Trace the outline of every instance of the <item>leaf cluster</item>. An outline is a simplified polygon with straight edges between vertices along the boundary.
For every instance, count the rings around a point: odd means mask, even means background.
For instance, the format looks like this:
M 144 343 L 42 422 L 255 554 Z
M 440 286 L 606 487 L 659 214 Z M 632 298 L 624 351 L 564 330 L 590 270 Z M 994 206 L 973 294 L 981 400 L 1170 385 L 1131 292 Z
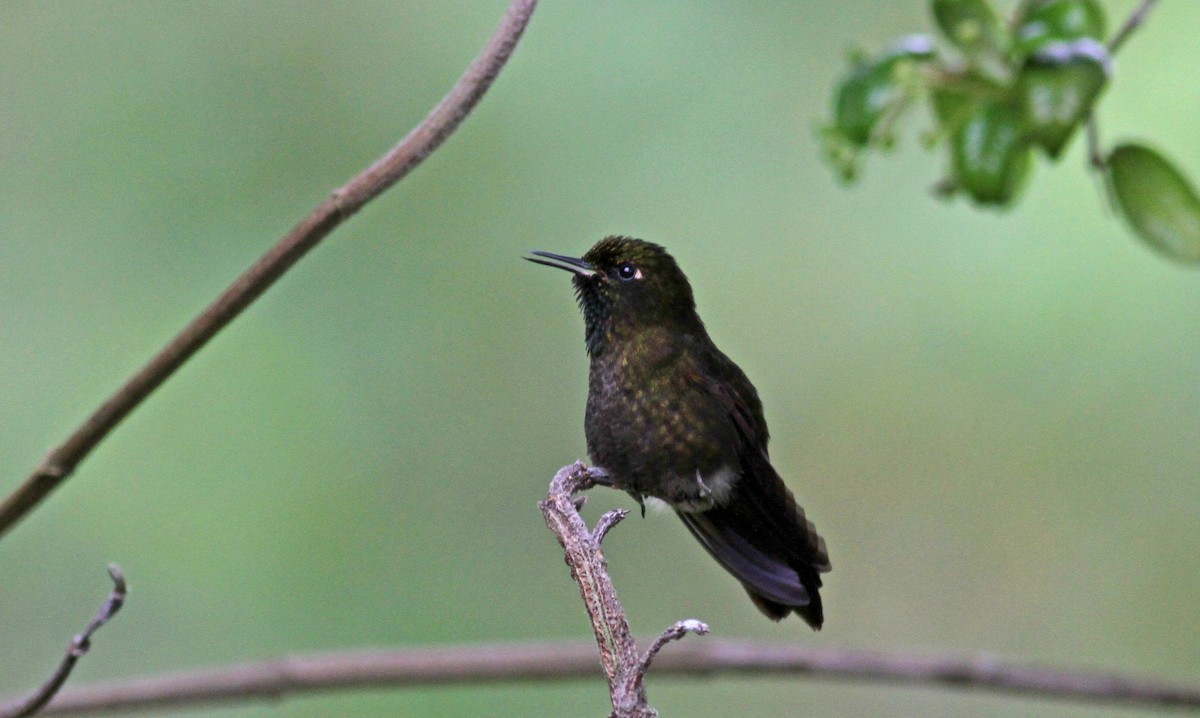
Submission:
M 867 152 L 891 148 L 899 120 L 924 101 L 935 124 L 924 140 L 929 149 L 945 147 L 948 173 L 935 187 L 942 196 L 962 194 L 981 206 L 1008 207 L 1018 200 L 1031 172 L 1033 154 L 1041 153 L 1047 161 L 1058 161 L 1074 136 L 1093 121 L 1094 108 L 1113 78 L 1112 53 L 1120 41 L 1105 42 L 1107 29 L 1104 10 L 1096 0 L 1024 0 L 1005 22 L 986 0 L 930 0 L 930 11 L 938 36 L 914 35 L 901 38 L 876 56 L 852 53 L 849 70 L 834 89 L 832 121 L 820 131 L 827 159 L 845 181 L 853 181 Z M 1113 199 L 1131 228 L 1146 242 L 1168 256 L 1181 261 L 1200 261 L 1200 200 L 1187 180 L 1161 153 L 1139 144 L 1121 144 L 1106 155 L 1092 142 L 1092 164 L 1104 174 Z

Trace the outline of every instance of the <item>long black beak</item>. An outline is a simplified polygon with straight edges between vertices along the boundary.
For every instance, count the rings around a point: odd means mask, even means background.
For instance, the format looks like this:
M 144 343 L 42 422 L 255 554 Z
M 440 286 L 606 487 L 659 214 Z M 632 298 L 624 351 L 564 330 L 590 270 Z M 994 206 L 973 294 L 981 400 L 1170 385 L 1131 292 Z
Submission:
M 591 264 L 581 258 L 577 258 L 541 251 L 531 251 L 532 256 L 522 257 L 527 260 L 542 265 L 563 269 L 584 277 L 589 277 L 595 275 L 596 271 Z

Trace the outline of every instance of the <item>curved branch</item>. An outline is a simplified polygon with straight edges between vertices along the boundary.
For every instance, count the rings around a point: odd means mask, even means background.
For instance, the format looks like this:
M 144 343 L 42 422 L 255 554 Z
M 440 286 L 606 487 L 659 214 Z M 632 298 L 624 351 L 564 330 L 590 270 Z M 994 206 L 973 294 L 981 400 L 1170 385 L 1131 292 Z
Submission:
M 46 705 L 58 692 L 66 682 L 80 658 L 87 653 L 91 646 L 91 638 L 95 632 L 109 621 L 123 606 L 127 593 L 127 586 L 122 570 L 115 564 L 109 564 L 108 572 L 114 586 L 109 595 L 82 633 L 75 635 L 68 644 L 65 656 L 51 676 L 29 697 L 13 702 L 4 708 L 0 708 L 0 718 L 23 718 L 34 715 Z
M 340 689 L 563 680 L 593 680 L 596 673 L 596 654 L 593 640 L 330 653 L 208 668 L 63 690 L 46 709 L 44 714 L 75 715 L 112 711 L 161 710 L 255 700 L 274 701 L 283 697 Z M 808 677 L 988 691 L 1029 698 L 1043 698 L 1117 706 L 1174 708 L 1200 712 L 1200 686 L 1188 687 L 1115 674 L 1019 665 L 984 656 L 921 655 L 710 639 L 682 644 L 654 658 L 655 677 L 771 676 Z
M 536 5 L 536 0 L 512 0 L 502 21 L 488 43 L 441 102 L 397 146 L 322 202 L 241 276 L 109 398 L 61 444 L 53 449 L 18 489 L 0 504 L 0 537 L 9 530 L 67 478 L 101 440 L 163 382 L 333 230 L 370 201 L 406 175 L 438 147 L 468 115 L 493 82 L 515 48 Z

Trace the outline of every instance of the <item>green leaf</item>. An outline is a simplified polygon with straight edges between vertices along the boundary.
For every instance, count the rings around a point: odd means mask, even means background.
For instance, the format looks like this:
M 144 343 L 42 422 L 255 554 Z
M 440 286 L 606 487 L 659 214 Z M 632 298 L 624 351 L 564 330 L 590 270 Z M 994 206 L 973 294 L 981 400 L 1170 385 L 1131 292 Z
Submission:
M 937 75 L 929 93 L 930 103 L 939 126 L 938 135 L 948 135 L 961 126 L 980 105 L 989 102 L 1002 102 L 1009 94 L 1009 88 L 982 74 L 967 70 L 956 72 L 942 72 Z
M 977 202 L 982 204 L 1007 205 L 1016 197 L 1023 185 L 1028 172 L 1029 148 L 1024 136 L 1024 130 L 1020 113 L 1005 104 L 986 103 L 977 107 L 961 127 L 952 135 L 951 150 L 956 186 L 966 191 Z
M 1125 218 L 1140 237 L 1157 250 L 1175 260 L 1186 262 L 1200 262 L 1200 199 L 1186 178 L 1162 156 L 1145 146 L 1134 144 L 1121 144 L 1109 156 L 1107 162 L 1109 184 Z
M 939 124 L 946 128 L 954 128 L 964 123 L 981 102 L 977 95 L 963 90 L 957 87 L 937 87 L 930 94 L 930 101 Z
M 834 127 L 851 143 L 860 147 L 867 145 L 878 122 L 886 110 L 903 96 L 903 89 L 893 80 L 889 68 L 872 66 L 864 71 L 857 71 L 839 85 L 837 92 L 834 110 Z
M 843 182 L 850 183 L 856 180 L 859 164 L 860 147 L 851 141 L 835 126 L 828 126 L 819 129 L 818 134 L 823 150 L 824 157 L 837 173 Z
M 1042 147 L 1050 157 L 1057 158 L 1078 127 L 1088 115 L 1108 81 L 1110 60 L 1106 48 L 1094 40 L 1087 38 L 1073 42 L 1049 44 L 1028 59 L 1021 71 L 1015 87 L 1015 95 L 1031 140 Z
M 965 54 L 970 57 L 976 56 L 986 53 L 1003 53 L 1009 44 L 1007 33 L 998 16 L 985 0 L 931 0 L 931 9 L 938 27 L 946 38 Z
M 853 146 L 863 147 L 875 139 L 881 118 L 909 98 L 915 91 L 915 71 L 918 64 L 931 60 L 934 56 L 933 42 L 925 36 L 913 36 L 903 39 L 873 60 L 860 62 L 839 85 L 835 96 L 833 129 Z
M 1099 41 L 1104 40 L 1105 20 L 1103 9 L 1095 0 L 1033 0 L 1023 4 L 1017 18 L 1014 42 L 1014 50 L 1023 55 L 1032 54 L 1047 44 L 1085 38 L 1089 38 Z

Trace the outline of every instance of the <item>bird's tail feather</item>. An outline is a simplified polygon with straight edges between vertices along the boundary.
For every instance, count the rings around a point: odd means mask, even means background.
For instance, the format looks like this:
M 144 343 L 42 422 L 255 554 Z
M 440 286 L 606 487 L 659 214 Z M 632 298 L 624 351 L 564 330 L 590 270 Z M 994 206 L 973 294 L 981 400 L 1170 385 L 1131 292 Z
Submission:
M 693 535 L 720 564 L 740 581 L 758 608 L 772 620 L 780 620 L 793 611 L 815 629 L 819 629 L 823 621 L 823 609 L 819 589 L 822 584 L 819 574 L 830 568 L 824 543 L 773 469 L 767 465 L 756 467 L 755 473 L 769 471 L 771 476 L 742 476 L 735 485 L 733 494 L 720 506 L 701 512 L 676 511 Z

